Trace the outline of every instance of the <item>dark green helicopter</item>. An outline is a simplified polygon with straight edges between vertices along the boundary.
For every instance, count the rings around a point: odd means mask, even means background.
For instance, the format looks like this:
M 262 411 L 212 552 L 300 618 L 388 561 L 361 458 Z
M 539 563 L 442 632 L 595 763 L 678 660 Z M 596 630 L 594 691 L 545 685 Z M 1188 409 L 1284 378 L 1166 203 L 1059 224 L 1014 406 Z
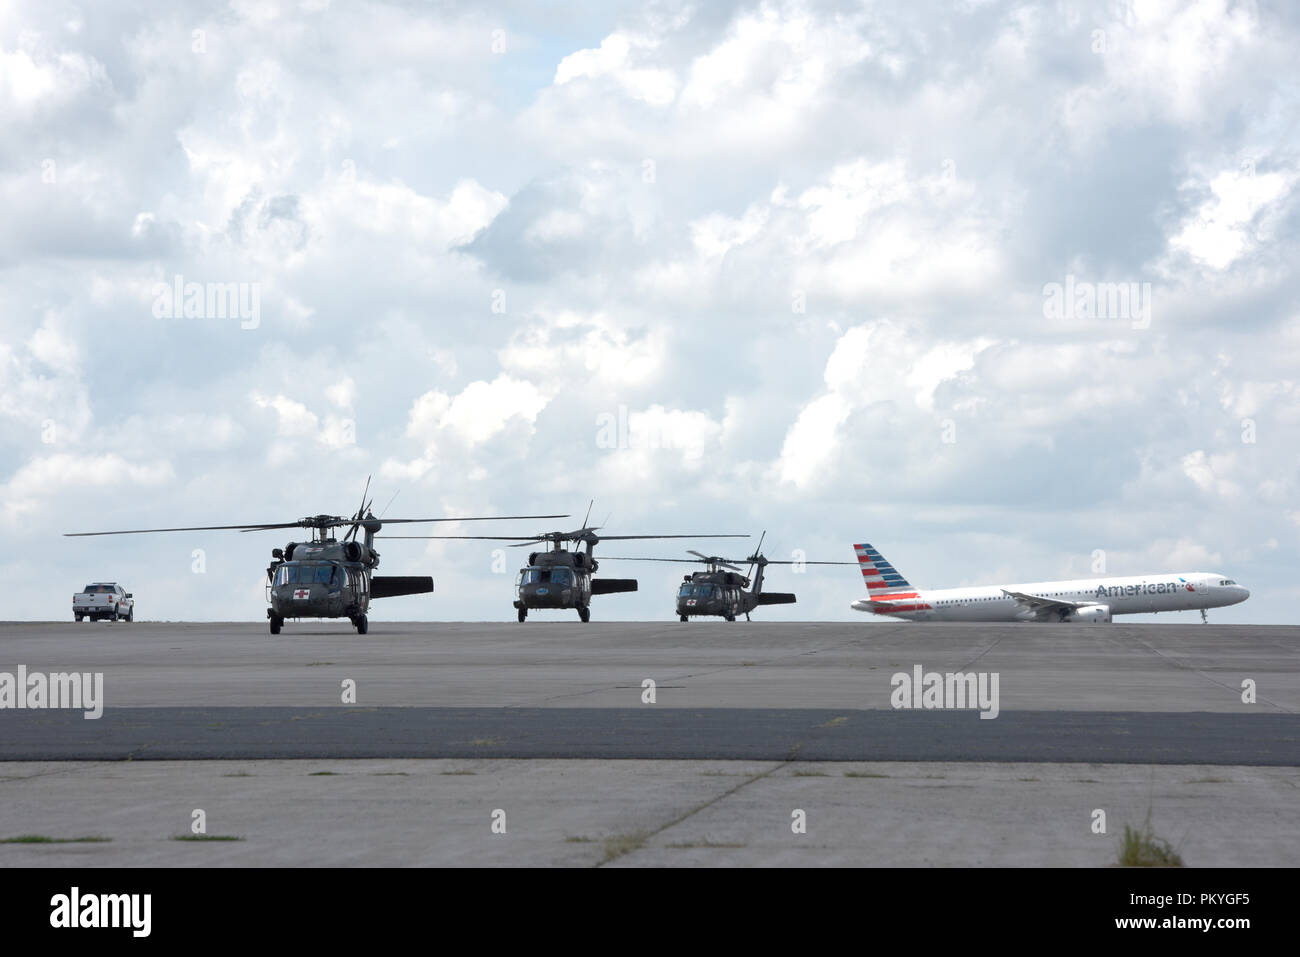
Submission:
M 267 615 L 271 634 L 279 634 L 286 618 L 349 618 L 359 635 L 368 633 L 368 608 L 372 599 L 433 592 L 434 588 L 431 576 L 374 576 L 381 557 L 373 545 L 376 533 L 386 524 L 560 518 L 568 515 L 541 515 L 406 519 L 376 519 L 363 493 L 362 505 L 351 518 L 328 515 L 309 516 L 292 522 L 80 533 L 67 533 L 67 537 L 77 537 L 183 531 L 234 530 L 245 532 L 301 527 L 313 530 L 309 542 L 294 542 L 272 550 L 272 561 L 267 568 Z M 335 539 L 333 529 L 351 526 L 342 540 Z M 363 541 L 355 540 L 359 531 L 363 533 Z
M 721 617 L 732 623 L 740 613 L 750 620 L 749 613 L 758 606 L 796 603 L 796 594 L 763 591 L 764 576 L 766 565 L 852 565 L 856 562 L 770 561 L 760 553 L 765 531 L 754 553 L 744 559 L 728 559 L 716 556 L 707 556 L 697 551 L 687 550 L 697 558 L 689 559 L 661 558 L 628 558 L 607 556 L 608 560 L 624 560 L 706 564 L 709 568 L 685 575 L 676 595 L 676 611 L 681 622 L 686 622 L 692 617 Z M 749 562 L 751 568 L 742 576 L 739 564 Z
M 593 578 L 599 566 L 592 553 L 595 545 L 603 540 L 673 539 L 692 538 L 741 538 L 749 535 L 596 535 L 599 526 L 585 526 L 590 514 L 590 505 L 583 527 L 572 531 L 509 536 L 384 536 L 387 538 L 483 540 L 512 542 L 511 547 L 523 547 L 545 543 L 551 544 L 550 550 L 530 552 L 527 566 L 521 569 L 516 586 L 517 597 L 514 604 L 519 622 L 524 622 L 530 610 L 576 610 L 582 623 L 590 620 L 590 599 L 596 595 L 636 591 L 639 585 L 635 579 Z M 571 550 L 565 547 L 569 542 L 585 546 L 585 550 Z

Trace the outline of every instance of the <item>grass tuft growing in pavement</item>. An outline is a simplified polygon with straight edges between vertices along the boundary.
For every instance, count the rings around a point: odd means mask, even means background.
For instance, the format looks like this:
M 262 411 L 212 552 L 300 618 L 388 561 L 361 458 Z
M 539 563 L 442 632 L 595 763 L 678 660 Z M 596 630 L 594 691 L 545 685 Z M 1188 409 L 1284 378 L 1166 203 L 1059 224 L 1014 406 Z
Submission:
M 608 863 L 618 858 L 641 848 L 648 836 L 645 832 L 633 832 L 631 833 L 611 836 L 604 840 L 604 863 Z
M 19 835 L 14 837 L 0 839 L 0 844 L 60 844 L 83 843 L 105 843 L 110 842 L 111 838 L 100 836 L 84 836 L 69 838 L 55 838 L 43 835 Z
M 1141 829 L 1134 828 L 1126 823 L 1120 845 L 1118 862 L 1121 867 L 1184 867 L 1183 860 L 1166 840 L 1154 836 L 1149 817 Z
M 222 835 L 192 834 L 183 834 L 181 835 L 174 835 L 170 838 L 175 841 L 203 842 L 214 841 L 220 842 L 235 841 L 242 841 L 246 839 L 242 836 Z

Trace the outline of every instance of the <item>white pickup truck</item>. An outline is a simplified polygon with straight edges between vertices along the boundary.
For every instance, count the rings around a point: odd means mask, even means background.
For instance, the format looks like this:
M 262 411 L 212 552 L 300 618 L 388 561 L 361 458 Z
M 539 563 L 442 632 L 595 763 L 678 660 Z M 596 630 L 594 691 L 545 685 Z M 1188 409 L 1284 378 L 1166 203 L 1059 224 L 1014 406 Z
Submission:
M 100 583 L 88 584 L 83 591 L 73 596 L 73 610 L 75 621 L 79 622 L 88 617 L 93 621 L 104 619 L 115 621 L 121 619 L 129 622 L 133 621 L 133 613 L 134 603 L 132 594 L 126 593 L 118 583 Z

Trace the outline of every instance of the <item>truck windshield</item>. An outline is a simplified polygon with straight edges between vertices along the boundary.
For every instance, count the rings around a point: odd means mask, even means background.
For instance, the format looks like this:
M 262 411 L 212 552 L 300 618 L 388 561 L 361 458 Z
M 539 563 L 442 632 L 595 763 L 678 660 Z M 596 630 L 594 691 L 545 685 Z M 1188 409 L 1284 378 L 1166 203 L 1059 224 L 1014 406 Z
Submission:
M 92 585 L 94 584 L 85 586 L 82 593 L 86 594 L 111 593 L 113 590 L 112 586 L 108 585 Z

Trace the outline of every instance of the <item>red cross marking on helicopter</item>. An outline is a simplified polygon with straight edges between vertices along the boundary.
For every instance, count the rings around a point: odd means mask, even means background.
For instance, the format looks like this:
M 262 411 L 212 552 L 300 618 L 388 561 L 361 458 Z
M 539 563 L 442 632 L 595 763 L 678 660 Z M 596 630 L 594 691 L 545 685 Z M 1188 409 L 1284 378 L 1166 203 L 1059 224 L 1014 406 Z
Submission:
M 306 599 L 309 595 L 309 590 L 305 589 L 297 589 L 293 594 L 295 599 Z

